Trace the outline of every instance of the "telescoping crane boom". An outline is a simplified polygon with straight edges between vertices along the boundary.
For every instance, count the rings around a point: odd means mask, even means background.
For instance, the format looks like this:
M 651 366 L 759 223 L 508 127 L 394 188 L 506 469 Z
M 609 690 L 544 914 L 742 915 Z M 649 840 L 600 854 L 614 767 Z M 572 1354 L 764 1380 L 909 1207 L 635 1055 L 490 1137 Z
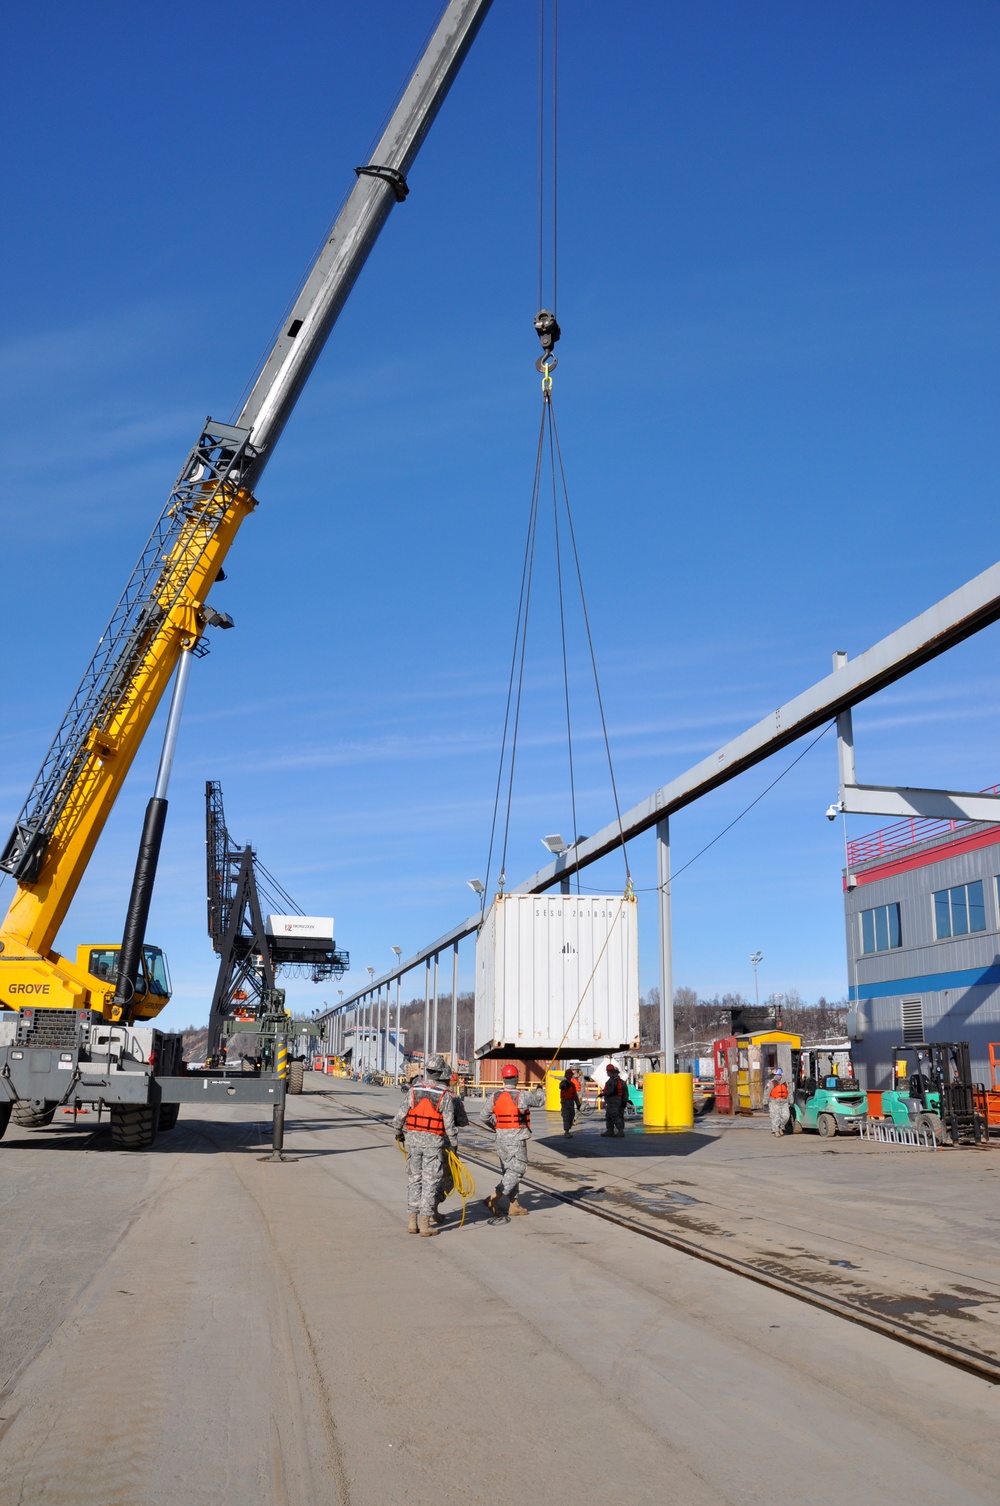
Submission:
M 169 1000 L 169 985 L 161 953 L 143 944 L 145 927 L 166 807 L 166 793 L 178 721 L 192 658 L 203 652 L 205 628 L 232 624 L 207 602 L 240 524 L 258 506 L 254 491 L 299 395 L 394 204 L 406 198 L 408 171 L 490 7 L 491 0 L 450 0 L 368 162 L 355 169 L 356 180 L 233 424 L 207 419 L 116 607 L 2 851 L 0 867 L 16 879 L 15 893 L 0 928 L 0 1008 L 97 1012 L 107 1020 L 152 1019 Z M 173 677 L 175 686 L 156 786 L 147 814 L 121 947 L 83 945 L 72 960 L 54 951 L 55 939 L 146 731 Z M 8 1060 L 0 1069 L 10 1075 L 16 1064 Z

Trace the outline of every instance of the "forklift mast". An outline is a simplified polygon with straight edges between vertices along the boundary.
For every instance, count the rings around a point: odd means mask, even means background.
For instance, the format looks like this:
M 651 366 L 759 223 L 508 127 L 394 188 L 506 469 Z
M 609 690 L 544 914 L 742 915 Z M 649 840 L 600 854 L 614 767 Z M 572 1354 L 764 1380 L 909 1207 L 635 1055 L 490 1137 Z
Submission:
M 937 1113 L 954 1143 L 980 1143 L 987 1135 L 986 1093 L 984 1085 L 973 1083 L 969 1042 L 922 1042 L 894 1048 L 892 1056 L 893 1087 L 897 1087 L 903 1080 L 907 1084 L 909 1097 L 917 1101 L 925 1111 Z

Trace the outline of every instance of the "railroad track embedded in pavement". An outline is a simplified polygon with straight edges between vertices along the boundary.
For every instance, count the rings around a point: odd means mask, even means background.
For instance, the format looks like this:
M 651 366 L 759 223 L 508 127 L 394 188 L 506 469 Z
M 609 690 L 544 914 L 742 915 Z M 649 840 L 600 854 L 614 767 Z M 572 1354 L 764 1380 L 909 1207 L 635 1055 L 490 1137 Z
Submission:
M 572 1193 L 559 1189 L 533 1171 L 522 1184 L 549 1196 L 566 1205 L 690 1257 L 790 1297 L 960 1369 L 994 1385 L 1000 1385 L 1000 1359 L 943 1337 L 931 1335 L 912 1324 L 875 1313 L 861 1305 L 773 1272 L 760 1265 L 711 1250 L 683 1236 L 649 1226 L 641 1220 L 588 1201 L 583 1195 L 585 1189 Z M 391 1116 L 362 1109 L 352 1102 L 349 1110 L 388 1130 Z M 496 1166 L 463 1148 L 462 1160 L 495 1173 Z

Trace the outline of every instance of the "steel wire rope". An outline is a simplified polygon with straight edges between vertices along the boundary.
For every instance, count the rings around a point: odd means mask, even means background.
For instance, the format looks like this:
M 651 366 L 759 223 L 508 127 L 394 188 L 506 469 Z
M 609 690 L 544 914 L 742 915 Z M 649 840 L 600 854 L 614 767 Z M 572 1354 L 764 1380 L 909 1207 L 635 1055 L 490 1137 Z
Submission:
M 584 623 L 613 797 L 626 877 L 626 890 L 632 887 L 632 881 L 611 750 L 596 658 L 584 587 L 583 578 L 569 496 L 568 487 L 551 392 L 546 392 L 546 399 L 550 442 L 556 456 Z
M 538 198 L 537 207 L 538 279 L 537 284 L 539 309 L 544 305 L 545 244 L 546 217 L 545 196 L 546 142 L 545 138 L 546 58 L 546 0 L 538 0 L 538 97 L 537 104 L 538 124 L 537 157 Z M 550 220 L 552 312 L 557 313 L 558 291 L 558 0 L 552 0 L 550 109 L 551 127 L 550 181 L 551 185 L 551 215 Z
M 614 921 L 608 928 L 606 936 L 588 979 L 581 994 L 580 999 L 567 1025 L 562 1038 L 551 1058 L 546 1069 L 546 1075 L 552 1068 L 553 1064 L 558 1058 L 581 1008 L 609 944 L 615 927 L 624 913 L 625 903 L 633 902 L 626 893 L 618 902 L 619 909 Z
M 544 169 L 545 151 L 544 118 L 545 85 L 544 72 L 545 12 L 545 0 L 538 0 L 538 34 L 537 41 L 538 63 L 537 142 L 537 307 L 541 309 L 544 303 Z
M 552 312 L 557 315 L 558 293 L 558 0 L 552 0 L 552 165 L 551 169 L 552 181 Z
M 485 885 L 480 904 L 481 911 L 485 909 L 496 834 L 496 829 L 505 760 L 515 673 L 517 666 L 522 620 L 524 613 L 525 595 L 533 560 L 537 499 L 543 454 L 544 416 L 540 426 L 535 465 L 535 474 L 523 562 L 514 640 L 508 684 L 507 697 L 488 854 L 485 877 Z
M 572 845 L 575 845 L 579 834 L 578 829 L 575 786 L 568 662 L 558 508 L 554 453 L 550 443 L 549 452 L 552 485 L 553 519 L 560 628 L 563 668 L 564 697 L 565 701 L 572 826 Z M 577 893 L 580 892 L 579 870 L 576 876 Z
M 521 632 L 520 656 L 511 743 L 507 799 L 499 881 L 499 887 L 502 892 L 505 882 L 510 820 L 512 807 L 517 745 L 521 709 L 534 561 L 540 491 L 542 451 L 540 444 L 536 465 L 531 512 L 530 535 L 530 548 Z M 540 435 L 544 436 L 544 411 Z

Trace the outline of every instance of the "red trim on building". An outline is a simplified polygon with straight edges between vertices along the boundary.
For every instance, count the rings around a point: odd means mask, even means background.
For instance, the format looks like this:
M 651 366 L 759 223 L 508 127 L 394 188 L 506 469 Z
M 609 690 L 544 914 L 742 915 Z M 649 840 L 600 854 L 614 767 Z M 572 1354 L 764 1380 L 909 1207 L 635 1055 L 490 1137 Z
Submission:
M 1000 824 L 987 830 L 974 833 L 923 851 L 880 863 L 865 871 L 851 870 L 857 886 L 888 878 L 942 861 L 978 849 L 1000 843 Z M 843 880 L 843 886 L 846 890 L 846 874 Z

